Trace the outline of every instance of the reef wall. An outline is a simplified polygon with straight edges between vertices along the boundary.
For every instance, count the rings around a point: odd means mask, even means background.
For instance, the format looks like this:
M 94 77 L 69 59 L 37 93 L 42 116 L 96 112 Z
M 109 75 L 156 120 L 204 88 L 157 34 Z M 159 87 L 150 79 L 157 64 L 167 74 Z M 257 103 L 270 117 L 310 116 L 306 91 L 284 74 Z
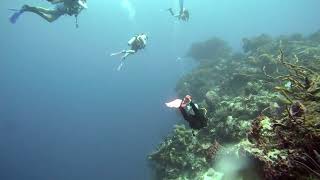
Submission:
M 320 179 L 320 173 L 320 104 L 320 30 L 308 36 L 297 34 L 287 36 L 271 37 L 265 34 L 256 37 L 243 39 L 243 53 L 233 53 L 229 45 L 224 41 L 218 38 L 213 38 L 207 41 L 193 44 L 187 54 L 200 64 L 193 71 L 181 78 L 176 87 L 176 91 L 180 97 L 190 94 L 197 103 L 208 110 L 209 126 L 195 133 L 183 125 L 176 125 L 173 131 L 148 157 L 155 172 L 155 179 L 167 180 L 193 179 Z

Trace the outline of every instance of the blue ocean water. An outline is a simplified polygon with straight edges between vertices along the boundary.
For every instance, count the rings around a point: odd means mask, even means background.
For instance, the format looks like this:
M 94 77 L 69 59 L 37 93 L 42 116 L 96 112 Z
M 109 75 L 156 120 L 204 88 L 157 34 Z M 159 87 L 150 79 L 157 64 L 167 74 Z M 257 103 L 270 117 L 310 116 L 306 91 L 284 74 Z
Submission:
M 11 13 L 7 8 L 18 8 L 25 3 L 52 7 L 45 1 L 38 0 L 22 1 L 1 0 L 0 5 L 0 75 L 0 180 L 97 180 L 101 179 L 120 180 L 134 179 L 139 180 L 150 179 L 150 171 L 146 157 L 171 130 L 173 125 L 182 120 L 175 112 L 166 108 L 163 103 L 176 97 L 174 89 L 177 80 L 191 69 L 192 64 L 190 60 L 183 58 L 177 62 L 177 57 L 183 57 L 192 42 L 205 40 L 213 36 L 219 37 L 229 42 L 235 50 L 241 50 L 241 39 L 264 33 L 272 35 L 288 34 L 297 32 L 307 34 L 320 29 L 319 12 L 320 2 L 316 0 L 247 0 L 243 1 L 229 0 L 220 1 L 216 0 L 184 0 L 191 13 L 190 21 L 186 23 L 176 22 L 164 9 L 171 7 L 178 10 L 178 2 L 173 0 L 154 1 L 142 0 L 88 0 L 89 9 L 81 13 L 79 20 L 79 29 L 75 28 L 74 18 L 65 16 L 50 24 L 33 14 L 25 13 L 14 26 L 7 20 Z M 149 41 L 146 49 L 134 56 L 128 58 L 123 70 L 119 72 L 115 70 L 119 63 L 119 57 L 109 57 L 110 53 L 126 48 L 128 39 L 139 32 L 146 32 L 149 36 Z

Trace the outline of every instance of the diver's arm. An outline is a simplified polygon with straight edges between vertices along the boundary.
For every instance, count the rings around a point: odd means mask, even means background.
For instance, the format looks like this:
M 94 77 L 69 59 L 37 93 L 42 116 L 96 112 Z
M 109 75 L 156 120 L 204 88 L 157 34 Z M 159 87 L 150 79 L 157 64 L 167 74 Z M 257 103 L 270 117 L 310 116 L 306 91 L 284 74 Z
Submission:
M 49 2 L 53 4 L 56 4 L 64 2 L 64 0 L 46 0 Z
M 198 115 L 200 113 L 199 110 L 191 100 L 190 104 L 195 114 Z
M 179 109 L 184 119 L 189 122 L 189 116 L 186 111 L 183 107 L 179 107 Z
M 173 10 L 171 9 L 173 8 L 168 8 L 170 9 L 167 9 L 173 17 L 179 18 L 181 16 L 180 12 L 179 14 L 174 14 Z

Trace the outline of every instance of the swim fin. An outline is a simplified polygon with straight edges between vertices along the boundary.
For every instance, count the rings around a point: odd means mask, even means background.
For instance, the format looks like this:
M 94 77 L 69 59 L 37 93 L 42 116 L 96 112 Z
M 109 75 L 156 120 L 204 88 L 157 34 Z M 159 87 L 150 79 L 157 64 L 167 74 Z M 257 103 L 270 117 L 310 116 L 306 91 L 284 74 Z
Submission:
M 180 99 L 176 99 L 176 100 L 166 103 L 165 103 L 167 107 L 172 108 L 179 108 L 181 105 L 183 101 Z
M 121 71 L 122 67 L 123 67 L 124 63 L 122 60 L 120 64 L 117 68 L 117 71 Z
M 15 24 L 18 19 L 19 18 L 22 13 L 23 15 L 23 11 L 12 9 L 10 9 L 8 10 L 15 11 L 13 15 L 9 18 L 9 21 L 13 24 Z
M 180 10 L 180 12 L 182 12 L 184 8 L 184 0 L 179 0 Z

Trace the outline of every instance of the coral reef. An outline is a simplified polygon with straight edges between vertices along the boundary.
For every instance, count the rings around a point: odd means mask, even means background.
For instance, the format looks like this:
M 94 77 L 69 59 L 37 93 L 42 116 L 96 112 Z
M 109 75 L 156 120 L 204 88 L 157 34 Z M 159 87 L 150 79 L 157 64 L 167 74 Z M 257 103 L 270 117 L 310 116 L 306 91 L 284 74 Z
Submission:
M 230 57 L 232 50 L 230 46 L 224 41 L 216 37 L 214 37 L 204 42 L 194 43 L 187 54 L 188 57 L 191 57 L 197 60 L 202 62 L 211 61 L 215 61 L 221 59 L 226 59 Z
M 320 73 L 320 30 L 308 36 L 297 34 L 286 36 L 273 37 L 263 34 L 257 37 L 243 39 L 243 53 L 233 53 L 227 43 L 217 38 L 213 38 L 205 42 L 193 44 L 187 55 L 195 59 L 199 64 L 193 71 L 181 78 L 176 87 L 177 94 L 182 97 L 186 94 L 191 94 L 196 102 L 208 110 L 209 125 L 200 131 L 194 132 L 182 125 L 177 125 L 174 130 L 149 157 L 158 179 L 178 180 L 183 179 L 273 179 L 320 179 L 320 173 Z M 219 164 L 224 164 L 229 161 L 235 163 L 227 164 L 227 168 L 220 168 Z M 236 164 L 241 162 L 238 168 L 231 168 L 232 164 Z
M 166 140 L 165 139 L 159 147 L 158 150 L 149 155 L 149 159 L 156 162 L 154 165 L 157 175 L 158 179 L 177 179 L 182 176 L 187 177 L 193 177 L 194 179 L 196 173 L 200 172 L 208 168 L 208 152 L 212 144 L 204 140 L 200 141 L 202 134 L 193 134 L 192 130 L 188 129 L 183 125 L 177 125 L 174 130 L 173 135 L 169 136 Z
M 289 81 L 291 85 L 286 88 L 277 85 L 275 89 L 281 93 L 290 103 L 286 106 L 281 118 L 263 115 L 258 116 L 252 123 L 252 128 L 248 137 L 252 144 L 257 148 L 263 150 L 263 154 L 251 154 L 263 162 L 264 174 L 265 179 L 281 179 L 286 178 L 305 177 L 312 176 L 320 178 L 319 170 L 318 153 L 320 149 L 320 130 L 318 126 L 320 118 L 319 119 L 320 112 L 315 109 L 319 108 L 319 80 L 320 75 L 305 67 L 286 62 L 282 50 L 279 58 L 279 62 L 288 69 L 288 75 L 281 75 L 277 77 L 267 76 L 274 80 L 279 80 L 279 84 L 285 81 Z M 271 153 L 276 151 L 278 154 Z M 261 157 L 269 157 L 270 159 L 264 158 Z M 270 153 L 273 155 L 271 159 Z

